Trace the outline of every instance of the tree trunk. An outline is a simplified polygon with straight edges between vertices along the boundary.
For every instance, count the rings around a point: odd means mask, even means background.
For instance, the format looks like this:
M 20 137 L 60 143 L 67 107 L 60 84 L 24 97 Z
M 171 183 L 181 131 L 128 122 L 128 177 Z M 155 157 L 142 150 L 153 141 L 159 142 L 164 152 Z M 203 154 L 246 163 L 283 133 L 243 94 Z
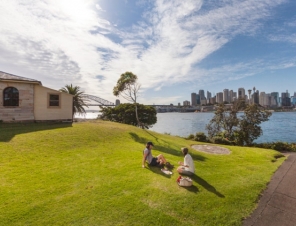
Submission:
M 135 103 L 135 108 L 136 118 L 139 128 L 140 126 L 143 130 L 144 128 L 138 117 L 137 104 L 138 103 Z

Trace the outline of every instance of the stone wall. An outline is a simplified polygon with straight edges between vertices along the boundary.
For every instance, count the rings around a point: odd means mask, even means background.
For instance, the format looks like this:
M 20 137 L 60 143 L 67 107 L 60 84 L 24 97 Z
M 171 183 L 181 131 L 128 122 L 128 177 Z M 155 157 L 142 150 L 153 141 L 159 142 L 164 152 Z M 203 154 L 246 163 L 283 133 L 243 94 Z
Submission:
M 5 121 L 3 122 L 18 121 L 33 121 L 34 119 L 34 84 L 21 83 L 7 82 L 1 82 L 0 80 L 0 120 Z M 19 92 L 19 106 L 13 107 L 4 107 L 3 104 L 3 90 L 7 87 L 15 87 Z
M 52 120 L 57 121 L 63 121 L 72 120 L 73 97 L 72 95 L 55 90 L 42 86 L 40 86 L 36 85 L 34 91 L 35 95 L 34 96 L 34 104 L 35 102 L 34 112 L 35 120 L 38 121 Z M 50 107 L 49 104 L 49 94 L 55 94 L 60 96 L 60 100 L 59 105 L 58 107 Z

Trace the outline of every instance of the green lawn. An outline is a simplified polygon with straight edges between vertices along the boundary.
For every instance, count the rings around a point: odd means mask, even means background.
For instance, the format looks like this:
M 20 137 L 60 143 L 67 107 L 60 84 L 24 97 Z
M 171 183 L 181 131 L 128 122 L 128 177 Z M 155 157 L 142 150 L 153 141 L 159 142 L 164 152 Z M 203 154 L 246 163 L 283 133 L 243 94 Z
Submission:
M 173 136 L 161 134 L 131 126 L 116 123 L 99 121 L 70 124 L 69 125 L 49 124 L 0 124 L 0 225 L 129 225 L 241 225 L 242 219 L 250 214 L 255 207 L 259 195 L 269 181 L 272 175 L 285 159 L 283 158 L 275 159 L 276 151 L 254 148 L 234 147 L 228 146 L 232 153 L 228 155 L 212 155 L 195 151 L 189 146 L 198 143 Z M 156 144 L 152 153 L 156 155 L 162 153 L 174 165 L 183 159 L 180 148 L 184 146 L 188 148 L 195 162 L 196 174 L 193 178 L 195 184 L 187 189 L 178 186 L 176 182 L 178 175 L 175 167 L 173 176 L 168 176 L 162 173 L 159 168 L 141 168 L 143 146 L 148 140 Z

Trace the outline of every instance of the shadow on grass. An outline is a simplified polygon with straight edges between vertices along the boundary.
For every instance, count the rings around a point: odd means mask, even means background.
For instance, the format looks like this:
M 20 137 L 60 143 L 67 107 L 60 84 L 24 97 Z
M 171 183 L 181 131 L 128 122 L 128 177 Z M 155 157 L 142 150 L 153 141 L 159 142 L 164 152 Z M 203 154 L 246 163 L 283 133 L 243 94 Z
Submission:
M 199 192 L 198 186 L 197 188 L 195 185 L 193 185 L 189 187 L 184 187 L 177 185 L 181 188 L 183 188 L 190 192 L 197 193 Z
M 46 130 L 50 130 L 60 128 L 72 127 L 72 123 L 64 123 L 58 122 L 60 123 L 54 122 L 49 122 L 47 123 L 0 123 L 0 142 L 8 142 L 15 136 L 19 134 L 21 134 L 33 132 Z
M 221 198 L 225 198 L 225 196 L 216 190 L 216 188 L 200 177 L 195 174 L 189 177 L 191 178 L 191 179 L 197 183 L 202 186 L 208 191 L 213 193 L 219 197 Z
M 158 145 L 154 143 L 154 148 L 162 153 L 166 153 L 172 155 L 179 156 L 183 159 L 184 157 L 181 151 L 181 149 L 176 150 L 175 148 L 170 147 L 169 143 L 168 143 L 163 140 L 161 141 L 167 143 L 167 146 L 164 146 Z M 140 137 L 135 133 L 131 133 L 133 132 L 129 133 L 134 140 L 139 143 L 143 144 L 143 150 L 144 150 L 145 145 L 148 141 L 152 141 L 149 139 L 149 140 L 145 138 L 141 137 Z M 205 161 L 206 159 L 206 157 L 199 155 L 195 153 L 192 153 L 192 158 L 195 160 L 201 161 Z M 158 141 L 158 138 L 156 137 L 152 134 L 147 131 L 146 132 L 152 136 Z M 164 157 L 166 157 L 165 155 Z
M 171 178 L 172 175 L 170 174 L 166 174 L 161 171 L 161 167 L 151 166 L 148 165 L 148 167 L 145 167 L 154 173 L 159 174 L 167 178 Z

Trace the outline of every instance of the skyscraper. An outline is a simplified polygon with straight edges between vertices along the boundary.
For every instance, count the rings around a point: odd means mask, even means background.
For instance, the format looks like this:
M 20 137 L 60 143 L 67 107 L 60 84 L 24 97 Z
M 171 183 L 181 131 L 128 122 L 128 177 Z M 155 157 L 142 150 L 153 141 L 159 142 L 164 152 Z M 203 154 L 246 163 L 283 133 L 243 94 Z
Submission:
M 230 90 L 229 93 L 229 101 L 230 103 L 233 102 L 233 90 Z
M 196 93 L 191 93 L 191 102 L 192 106 L 196 106 L 197 104 L 197 97 Z
M 211 92 L 207 91 L 207 100 L 211 100 L 210 99 L 212 96 Z
M 232 101 L 236 100 L 237 98 L 237 92 L 233 92 L 233 100 Z
M 221 103 L 223 103 L 223 93 L 222 92 L 218 92 L 216 95 L 216 102 L 220 104 Z
M 265 92 L 260 92 L 259 99 L 259 104 L 262 106 L 267 106 L 267 96 Z
M 199 94 L 198 94 L 196 94 L 196 97 L 197 105 L 200 105 L 201 103 L 200 99 L 201 101 L 200 96 Z
M 223 92 L 223 102 L 230 102 L 229 99 L 229 90 L 228 89 L 224 89 Z
M 271 106 L 278 107 L 280 106 L 279 95 L 279 93 L 277 92 L 272 92 L 271 95 Z
M 283 93 L 281 94 L 282 104 L 283 107 L 291 106 L 291 100 L 290 95 L 287 90 L 286 93 Z
M 252 103 L 255 104 L 259 104 L 259 91 L 257 90 L 253 93 L 252 97 L 253 97 Z
M 205 97 L 205 95 L 204 90 L 199 90 L 200 101 L 201 100 L 207 99 Z
M 239 88 L 238 91 L 238 99 L 245 99 L 245 89 L 243 88 Z

